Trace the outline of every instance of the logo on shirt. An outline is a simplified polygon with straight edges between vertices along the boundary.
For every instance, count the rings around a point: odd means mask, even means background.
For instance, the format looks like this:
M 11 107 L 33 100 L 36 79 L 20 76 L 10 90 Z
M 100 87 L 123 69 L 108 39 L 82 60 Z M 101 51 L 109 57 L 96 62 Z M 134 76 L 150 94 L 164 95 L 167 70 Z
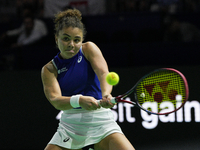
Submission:
M 65 142 L 69 141 L 70 138 L 68 137 L 63 140 L 63 142 Z
M 64 68 L 58 70 L 58 74 L 59 74 L 68 70 L 65 66 Z
M 79 56 L 78 60 L 77 61 L 79 64 L 82 60 L 82 56 Z

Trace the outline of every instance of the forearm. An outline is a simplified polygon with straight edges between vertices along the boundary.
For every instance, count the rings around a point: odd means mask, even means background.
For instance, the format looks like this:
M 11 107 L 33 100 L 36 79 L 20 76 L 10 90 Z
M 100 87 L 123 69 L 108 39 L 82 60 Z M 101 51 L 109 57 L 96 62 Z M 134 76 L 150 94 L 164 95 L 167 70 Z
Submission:
M 106 77 L 107 73 L 104 73 L 100 78 L 100 84 L 102 92 L 102 96 L 104 96 L 110 94 L 111 94 L 113 86 L 108 84 L 106 81 Z
M 13 36 L 18 35 L 22 32 L 24 27 L 22 25 L 21 27 L 16 29 L 10 30 L 6 32 L 7 36 Z
M 39 33 L 36 33 L 29 36 L 30 37 L 26 37 L 23 35 L 19 36 L 18 40 L 18 44 L 25 45 L 33 44 L 35 42 L 39 40 L 44 36 Z
M 106 75 L 103 75 L 100 82 L 101 84 L 102 96 L 102 100 L 100 102 L 100 106 L 104 107 L 105 108 L 111 108 L 115 105 L 111 103 L 110 104 L 110 100 L 112 97 L 111 93 L 112 91 L 113 86 L 108 84 L 106 81 L 106 79 L 107 73 L 104 74 Z
M 50 100 L 51 103 L 56 109 L 61 110 L 68 110 L 73 108 L 82 107 L 83 109 L 90 110 L 95 110 L 100 107 L 97 102 L 96 99 L 90 96 L 75 95 L 72 97 L 67 97 L 63 96 L 57 97 L 53 99 Z
M 48 99 L 53 106 L 58 110 L 68 110 L 73 108 L 70 103 L 70 98 L 72 97 L 58 96 L 60 97 L 48 98 Z

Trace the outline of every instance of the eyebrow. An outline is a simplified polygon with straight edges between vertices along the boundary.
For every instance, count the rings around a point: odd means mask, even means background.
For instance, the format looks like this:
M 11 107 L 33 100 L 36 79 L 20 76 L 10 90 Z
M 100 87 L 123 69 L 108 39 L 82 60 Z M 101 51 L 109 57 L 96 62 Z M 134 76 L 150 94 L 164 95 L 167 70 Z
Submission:
M 62 34 L 70 37 L 71 37 L 71 36 L 65 33 Z M 75 38 L 82 38 L 79 36 L 75 36 Z

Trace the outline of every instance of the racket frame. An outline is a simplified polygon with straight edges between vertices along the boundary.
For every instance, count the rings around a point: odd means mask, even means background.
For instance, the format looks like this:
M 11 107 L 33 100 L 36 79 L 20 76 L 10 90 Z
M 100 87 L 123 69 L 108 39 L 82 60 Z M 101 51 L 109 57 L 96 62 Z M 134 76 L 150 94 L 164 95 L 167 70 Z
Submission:
M 184 75 L 179 71 L 175 69 L 171 68 L 159 68 L 161 69 L 157 69 L 147 74 L 140 79 L 131 89 L 122 95 L 116 96 L 118 97 L 114 97 L 111 99 L 111 103 L 120 103 L 118 102 L 128 103 L 133 105 L 143 110 L 149 114 L 162 115 L 167 115 L 174 112 L 178 110 L 182 107 L 183 107 L 183 106 L 188 99 L 189 97 L 189 89 L 187 81 Z M 163 70 L 169 70 L 175 72 L 179 75 L 180 75 L 183 80 L 185 87 L 185 98 L 184 102 L 182 102 L 181 106 L 180 106 L 174 110 L 169 112 L 163 113 L 158 113 L 152 112 L 148 110 L 147 110 L 140 105 L 138 101 L 136 92 L 136 88 L 141 81 L 148 76 L 156 72 L 160 71 Z M 134 95 L 135 103 L 134 101 L 130 101 L 123 99 L 125 98 L 132 93 L 134 93 Z

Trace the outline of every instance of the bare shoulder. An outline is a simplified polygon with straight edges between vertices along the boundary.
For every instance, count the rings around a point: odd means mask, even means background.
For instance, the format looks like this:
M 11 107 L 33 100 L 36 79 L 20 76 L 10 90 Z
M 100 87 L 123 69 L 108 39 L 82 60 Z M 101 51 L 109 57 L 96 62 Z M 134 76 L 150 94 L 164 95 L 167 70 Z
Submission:
M 50 74 L 55 74 L 53 75 L 57 76 L 57 71 L 55 67 L 52 62 L 51 60 L 50 62 L 49 62 L 45 65 L 42 67 L 41 74 L 43 76 Z
M 87 43 L 83 43 L 82 48 L 83 52 L 87 59 L 88 58 L 91 56 L 94 56 L 96 54 L 101 53 L 100 49 L 99 48 L 95 43 L 91 42 L 85 42 Z
M 84 51 L 85 50 L 93 50 L 94 48 L 98 48 L 96 44 L 90 41 L 88 42 L 83 43 L 82 47 Z

